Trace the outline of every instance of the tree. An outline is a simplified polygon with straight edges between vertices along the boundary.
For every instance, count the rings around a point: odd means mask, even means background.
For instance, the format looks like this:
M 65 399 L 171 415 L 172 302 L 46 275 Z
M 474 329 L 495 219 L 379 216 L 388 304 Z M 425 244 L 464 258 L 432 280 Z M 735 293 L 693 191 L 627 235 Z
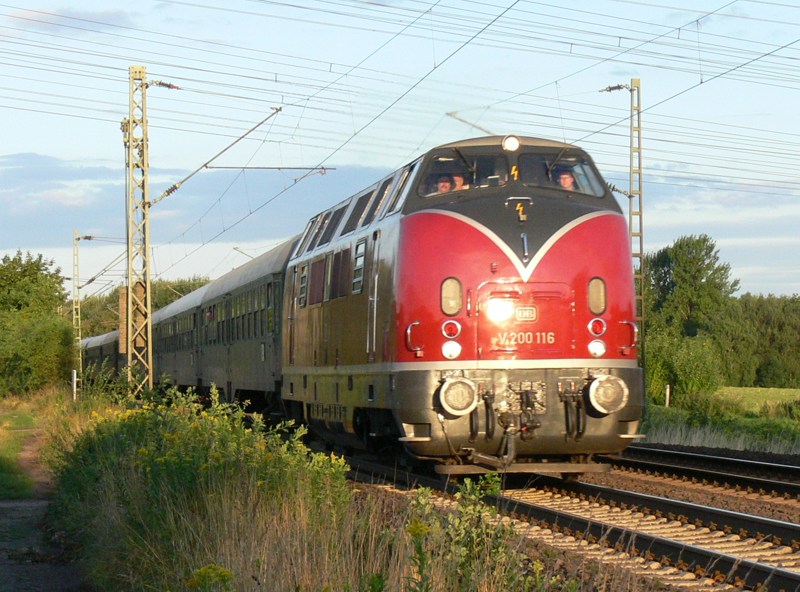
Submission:
M 758 296 L 746 294 L 739 298 L 743 313 L 742 317 L 758 328 L 754 333 L 756 340 L 755 351 L 756 377 L 753 384 L 764 387 L 794 387 L 800 384 L 800 296 Z
M 707 235 L 680 237 L 674 244 L 646 257 L 647 284 L 648 290 L 646 301 L 649 309 L 646 316 L 653 325 L 673 328 L 683 335 L 693 337 L 702 331 L 711 332 L 720 311 L 727 305 L 730 298 L 739 289 L 739 281 L 730 279 L 730 265 L 719 263 L 719 257 L 713 240 Z
M 59 315 L 59 310 L 66 302 L 59 268 L 53 268 L 53 261 L 46 260 L 40 255 L 35 257 L 28 253 L 24 256 L 19 250 L 14 257 L 6 256 L 0 262 L 0 397 L 10 394 L 23 394 L 66 378 L 74 359 L 74 350 L 70 323 Z
M 731 355 L 743 354 L 750 357 L 754 346 L 751 341 L 738 339 L 736 328 L 731 322 L 736 312 L 734 293 L 738 288 L 738 280 L 730 280 L 730 265 L 721 263 L 713 240 L 707 235 L 680 237 L 674 244 L 646 257 L 645 268 L 647 272 L 645 302 L 648 307 L 645 316 L 647 323 L 646 366 L 649 394 L 659 400 L 667 383 L 686 394 L 697 392 L 710 393 L 732 376 L 753 378 L 755 369 L 750 367 L 741 367 L 730 359 Z
M 32 310 L 55 313 L 65 300 L 65 293 L 62 286 L 63 280 L 60 268 L 51 269 L 55 262 L 51 260 L 45 260 L 41 254 L 34 258 L 29 252 L 23 257 L 22 252 L 18 250 L 14 257 L 4 256 L 0 264 L 0 311 L 17 311 Z

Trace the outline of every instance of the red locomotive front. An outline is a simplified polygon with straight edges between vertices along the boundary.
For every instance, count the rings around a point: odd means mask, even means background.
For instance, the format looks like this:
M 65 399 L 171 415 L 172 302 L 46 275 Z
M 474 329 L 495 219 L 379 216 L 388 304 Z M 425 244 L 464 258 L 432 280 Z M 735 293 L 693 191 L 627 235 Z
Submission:
M 515 471 L 581 472 L 606 469 L 590 461 L 591 454 L 619 451 L 637 437 L 643 397 L 642 373 L 637 364 L 637 330 L 631 253 L 625 218 L 587 155 L 573 145 L 512 137 L 481 139 L 444 146 L 430 152 L 404 205 L 397 252 L 395 283 L 396 321 L 395 327 L 396 413 L 407 449 L 414 455 L 442 460 L 441 473 L 466 473 L 494 469 Z

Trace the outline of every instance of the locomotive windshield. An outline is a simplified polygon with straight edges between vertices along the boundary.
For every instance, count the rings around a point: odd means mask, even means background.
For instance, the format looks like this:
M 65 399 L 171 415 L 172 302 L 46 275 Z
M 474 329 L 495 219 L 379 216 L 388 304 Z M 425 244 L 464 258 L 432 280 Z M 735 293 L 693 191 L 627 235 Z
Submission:
M 578 155 L 565 155 L 562 150 L 560 153 L 535 153 L 521 154 L 518 161 L 521 180 L 527 186 L 554 188 L 575 193 L 582 193 L 601 198 L 605 192 L 604 184 L 590 163 L 585 157 Z
M 424 196 L 431 196 L 454 191 L 461 191 L 481 187 L 495 187 L 504 185 L 508 180 L 509 165 L 505 155 L 501 154 L 490 154 L 452 148 L 434 156 L 419 186 L 419 193 Z
M 479 188 L 501 187 L 511 180 L 529 186 L 601 197 L 605 194 L 605 184 L 585 155 L 574 150 L 523 152 L 517 156 L 516 163 L 510 163 L 506 154 L 489 151 L 485 148 L 478 150 L 471 148 L 454 148 L 445 149 L 434 155 L 420 181 L 418 191 L 421 196 L 427 197 Z

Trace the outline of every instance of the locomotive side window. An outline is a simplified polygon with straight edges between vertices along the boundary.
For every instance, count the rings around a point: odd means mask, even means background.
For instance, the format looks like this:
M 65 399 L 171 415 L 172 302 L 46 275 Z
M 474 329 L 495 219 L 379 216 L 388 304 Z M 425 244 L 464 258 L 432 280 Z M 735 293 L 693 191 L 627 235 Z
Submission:
M 295 257 L 304 252 L 313 233 L 314 227 L 320 216 L 318 215 L 310 219 L 305 229 L 301 238 L 298 242 L 296 249 L 293 255 Z
M 316 247 L 318 242 L 320 238 L 323 234 L 329 223 L 331 218 L 331 212 L 325 212 L 322 216 L 315 229 L 314 230 L 313 235 L 308 245 L 307 252 L 312 251 Z
M 373 188 L 358 197 L 355 205 L 341 233 L 343 235 L 353 231 L 357 227 L 362 215 L 366 208 L 370 198 L 374 192 L 374 188 Z
M 340 222 L 345 212 L 347 206 L 345 205 L 334 211 L 321 237 L 317 246 L 321 246 L 329 243 L 339 225 Z
M 353 294 L 360 294 L 363 290 L 364 269 L 366 257 L 366 238 L 358 242 L 356 246 L 353 268 L 352 291 Z
M 381 204 L 384 203 L 391 187 L 393 177 L 390 177 L 383 182 L 377 192 L 375 197 L 372 201 L 368 210 L 361 224 L 362 227 L 367 225 L 372 222 Z
M 408 185 L 408 181 L 413 175 L 419 161 L 416 161 L 401 172 L 399 180 L 395 187 L 391 196 L 390 202 L 386 209 L 386 213 L 390 214 L 398 210 L 400 205 L 402 205 Z

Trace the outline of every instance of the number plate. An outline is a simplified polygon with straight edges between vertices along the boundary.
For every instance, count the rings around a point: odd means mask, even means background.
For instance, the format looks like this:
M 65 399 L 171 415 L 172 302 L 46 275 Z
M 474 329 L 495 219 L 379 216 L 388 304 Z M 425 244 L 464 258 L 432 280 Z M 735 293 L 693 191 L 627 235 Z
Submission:
M 532 306 L 522 306 L 515 309 L 515 317 L 516 321 L 521 322 L 534 322 L 538 320 L 538 312 L 536 307 Z

